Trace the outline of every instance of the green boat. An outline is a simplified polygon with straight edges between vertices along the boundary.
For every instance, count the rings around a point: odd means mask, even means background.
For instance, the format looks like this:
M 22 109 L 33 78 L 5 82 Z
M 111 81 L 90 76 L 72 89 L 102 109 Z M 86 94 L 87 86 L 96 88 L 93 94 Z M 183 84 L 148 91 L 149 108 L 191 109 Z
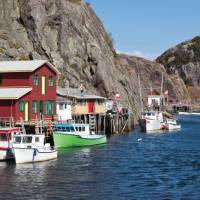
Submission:
M 88 146 L 102 144 L 107 142 L 107 139 L 105 134 L 101 134 L 101 135 L 90 132 L 90 129 L 89 124 L 59 124 L 59 123 L 54 125 L 53 137 L 54 141 L 54 145 L 57 147 L 73 147 Z

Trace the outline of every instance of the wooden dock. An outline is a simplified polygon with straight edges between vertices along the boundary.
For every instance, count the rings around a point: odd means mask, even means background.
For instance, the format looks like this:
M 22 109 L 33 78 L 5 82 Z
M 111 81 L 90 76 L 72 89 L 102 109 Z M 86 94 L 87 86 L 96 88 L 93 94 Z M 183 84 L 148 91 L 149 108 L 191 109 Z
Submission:
M 16 126 L 25 127 L 27 133 L 31 133 L 38 134 L 41 132 L 40 128 L 43 127 L 44 131 L 48 136 L 52 130 L 53 132 L 52 127 L 54 123 L 85 123 L 90 124 L 90 130 L 98 134 L 103 133 L 107 134 L 105 135 L 120 134 L 125 133 L 130 131 L 134 128 L 133 123 L 134 125 L 134 120 L 133 116 L 129 113 L 109 112 L 111 113 L 101 114 L 91 114 L 73 115 L 72 117 L 73 119 L 69 121 L 58 121 L 56 118 L 52 120 L 52 119 L 35 120 L 27 121 L 28 122 L 22 121 L 16 121 L 12 118 L 0 118 L 0 126 L 3 127 L 12 127 Z

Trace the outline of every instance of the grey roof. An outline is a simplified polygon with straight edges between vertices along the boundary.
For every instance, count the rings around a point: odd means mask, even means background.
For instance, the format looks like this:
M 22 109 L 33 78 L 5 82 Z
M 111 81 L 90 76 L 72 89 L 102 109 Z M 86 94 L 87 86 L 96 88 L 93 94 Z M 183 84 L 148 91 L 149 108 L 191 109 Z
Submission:
M 58 102 L 56 103 L 71 103 L 72 101 L 68 99 L 61 97 L 57 97 L 56 101 Z
M 26 94 L 32 90 L 33 89 L 29 87 L 25 88 L 8 88 L 2 87 L 4 88 L 0 88 L 0 97 L 1 101 L 3 99 L 18 99 Z
M 52 64 L 45 60 L 27 60 L 25 61 L 0 61 L 0 73 L 3 73 L 8 72 L 6 73 L 13 72 L 30 72 L 34 71 L 38 68 L 45 64 L 46 64 L 55 72 L 59 74 L 59 72 Z
M 81 91 L 77 88 L 65 88 L 57 87 L 57 94 L 63 96 L 70 97 L 74 97 L 78 99 L 107 99 L 104 97 L 98 96 L 86 93 L 86 92 L 81 93 Z

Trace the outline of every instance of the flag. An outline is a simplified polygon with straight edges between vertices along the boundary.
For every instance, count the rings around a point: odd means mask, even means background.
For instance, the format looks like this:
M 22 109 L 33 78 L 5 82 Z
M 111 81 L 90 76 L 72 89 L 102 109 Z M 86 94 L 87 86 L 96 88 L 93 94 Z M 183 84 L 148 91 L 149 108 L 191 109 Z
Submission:
M 167 89 L 164 93 L 164 95 L 168 95 L 168 91 Z
M 115 100 L 118 101 L 120 100 L 120 95 L 121 94 L 117 93 L 115 95 Z

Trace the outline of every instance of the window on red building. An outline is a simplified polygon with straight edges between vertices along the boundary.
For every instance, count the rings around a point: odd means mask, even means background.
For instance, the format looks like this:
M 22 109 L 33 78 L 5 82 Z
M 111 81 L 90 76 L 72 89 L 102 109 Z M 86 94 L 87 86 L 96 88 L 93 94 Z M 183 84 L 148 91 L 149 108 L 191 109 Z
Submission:
M 33 82 L 34 86 L 38 87 L 37 86 L 39 85 L 39 81 L 37 73 L 36 75 L 35 73 Z
M 54 80 L 52 76 L 49 76 L 48 80 L 49 78 L 49 86 L 52 87 L 54 86 Z
M 46 114 L 49 115 L 53 115 L 54 113 L 54 101 L 50 100 L 48 101 L 46 101 Z
M 19 103 L 19 107 L 18 108 L 19 112 L 24 112 L 25 107 L 24 102 L 25 101 L 20 101 Z
M 38 101 L 37 100 L 33 100 L 32 105 L 32 110 L 33 114 L 37 114 L 38 110 Z

